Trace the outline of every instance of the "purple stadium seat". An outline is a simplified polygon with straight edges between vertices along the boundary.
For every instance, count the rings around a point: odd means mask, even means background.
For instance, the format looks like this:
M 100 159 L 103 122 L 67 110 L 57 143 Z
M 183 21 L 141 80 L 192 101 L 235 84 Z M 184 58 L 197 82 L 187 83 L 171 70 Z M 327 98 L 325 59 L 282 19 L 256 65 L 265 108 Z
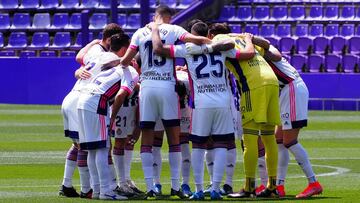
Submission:
M 311 19 L 321 19 L 323 16 L 323 9 L 322 5 L 311 5 L 310 12 L 309 11 L 309 16 L 306 18 Z
M 179 0 L 179 4 L 177 8 L 183 9 L 188 7 L 195 1 L 191 0 Z
M 296 41 L 296 49 L 299 54 L 305 54 L 309 53 L 310 48 L 312 44 L 312 40 L 310 38 L 306 37 L 299 37 Z
M 327 72 L 337 72 L 338 69 L 339 71 L 341 64 L 341 55 L 332 54 L 328 54 L 327 56 L 326 54 L 325 63 L 325 68 Z
M 74 51 L 62 51 L 60 55 L 62 57 L 69 57 L 74 58 L 76 56 L 76 52 Z
M 337 36 L 339 33 L 339 25 L 337 24 L 328 24 L 325 29 L 325 36 L 330 37 Z
M 19 56 L 20 58 L 24 58 L 35 57 L 36 55 L 35 51 L 27 50 L 25 51 L 21 51 L 20 55 Z
M 250 6 L 239 6 L 238 8 L 237 17 L 241 20 L 250 20 L 252 17 L 252 7 Z
M 343 71 L 346 72 L 353 72 L 355 71 L 355 67 L 358 65 L 359 57 L 354 55 L 350 55 L 348 54 L 349 55 L 344 55 L 342 58 L 342 63 Z
M 291 35 L 291 25 L 289 24 L 279 24 L 277 27 L 276 31 L 276 35 L 280 37 L 290 37 Z
M 0 57 L 15 57 L 16 55 L 14 50 L 2 50 L 4 51 L 0 51 Z
M 323 34 L 323 24 L 313 24 L 310 28 L 310 36 L 316 37 L 318 36 L 322 36 Z
M 308 66 L 309 72 L 320 72 L 324 65 L 324 56 L 318 55 L 310 55 L 308 58 Z
M 291 57 L 291 63 L 295 68 L 297 70 L 301 72 L 301 71 L 306 70 L 307 58 L 306 56 L 298 54 L 296 54 Z
M 164 4 L 169 6 L 170 7 L 176 7 L 177 1 L 178 0 L 159 0 L 160 4 Z
M 15 13 L 13 17 L 13 23 L 11 27 L 11 29 L 26 29 L 30 27 L 30 15 L 27 13 Z
M 342 8 L 342 13 L 340 18 L 343 19 L 350 20 L 348 19 L 353 19 L 355 16 L 355 6 L 353 5 L 344 5 Z
M 2 0 L 0 3 L 0 9 L 14 9 L 18 8 L 19 4 L 17 0 Z
M 50 26 L 50 14 L 48 13 L 35 13 L 33 20 L 32 28 L 35 29 L 42 29 L 49 28 Z
M 235 20 L 236 18 L 236 8 L 233 6 L 224 6 L 221 12 L 220 17 L 221 20 Z
M 25 32 L 12 32 L 10 35 L 8 44 L 6 48 L 11 49 L 21 49 L 26 47 L 27 45 L 27 37 Z
M 118 14 L 118 23 L 121 27 L 125 27 L 126 25 L 126 17 L 127 19 L 126 14 Z
M 268 36 L 264 38 L 267 39 L 270 43 L 271 44 L 277 48 L 279 47 L 279 38 L 275 37 L 272 37 Z
M 359 19 L 360 17 L 360 7 L 357 7 L 357 10 L 355 18 Z
M 151 8 L 155 8 L 157 5 L 157 0 L 149 0 L 149 4 Z
M 273 11 L 272 18 L 276 20 L 284 20 L 288 18 L 287 7 L 288 6 L 282 5 L 277 6 L 273 7 Z
M 62 49 L 70 47 L 71 38 L 70 37 L 70 33 L 68 32 L 57 32 L 54 37 L 53 43 L 50 47 L 50 48 L 55 49 Z
M 254 17 L 252 17 L 256 20 L 265 20 L 269 19 L 270 15 L 270 10 L 269 6 L 256 6 L 255 9 Z
M 0 30 L 6 30 L 10 28 L 10 18 L 8 13 L 0 13 Z
M 61 3 L 62 4 L 58 7 L 61 8 L 68 9 L 72 9 L 76 7 L 79 7 L 79 1 L 77 0 L 62 0 Z
M 231 32 L 234 33 L 241 33 L 242 31 L 241 26 L 239 25 L 229 25 L 231 29 Z
M 81 27 L 81 14 L 79 13 L 73 13 L 70 18 L 68 27 L 66 28 L 76 29 L 80 29 Z
M 297 24 L 296 27 L 295 31 L 295 35 L 299 37 L 306 36 L 308 36 L 308 24 Z
M 49 35 L 47 32 L 35 32 L 33 35 L 32 40 L 32 42 L 31 45 L 27 48 L 31 49 L 35 49 L 35 50 L 39 49 L 43 49 L 48 47 L 49 45 L 50 40 Z
M 53 22 L 51 27 L 54 29 L 61 29 L 67 27 L 69 22 L 69 18 L 68 13 L 55 13 L 53 17 Z
M 259 35 L 259 25 L 257 24 L 246 24 L 245 31 L 245 32 L 254 34 L 255 35 Z
M 346 42 L 345 38 L 339 36 L 337 37 L 333 37 L 331 40 L 331 52 L 335 54 L 342 54 L 344 52 L 344 48 L 346 44 Z
M 110 8 L 111 6 L 111 0 L 99 0 L 99 8 Z
M 1 49 L 4 45 L 4 40 L 3 35 L 0 31 L 0 47 Z
M 263 24 L 261 28 L 261 30 L 260 35 L 265 37 L 272 36 L 274 35 L 275 31 L 275 25 L 273 24 Z
M 82 34 L 83 33 L 79 32 L 76 37 L 75 44 L 71 45 L 71 49 L 77 50 L 81 48 L 82 46 Z M 91 32 L 89 32 L 89 41 L 93 40 L 94 38 L 93 33 Z
M 107 14 L 105 13 L 95 13 L 90 17 L 89 22 L 89 29 L 102 29 L 106 26 L 107 22 Z
M 341 31 L 341 35 L 344 37 L 352 37 L 354 34 L 355 27 L 354 24 L 343 24 Z
M 119 6 L 117 7 L 122 8 L 128 8 L 139 7 L 140 5 L 139 6 L 139 1 L 137 0 L 120 0 L 119 2 Z
M 59 5 L 59 1 L 57 0 L 41 0 L 41 4 L 40 8 L 44 9 L 48 9 L 57 8 Z
M 290 18 L 297 20 L 301 20 L 305 18 L 305 6 L 303 5 L 294 5 L 290 7 Z
M 329 44 L 329 39 L 325 37 L 316 37 L 313 42 L 313 47 L 314 53 L 319 54 L 323 54 L 327 53 L 327 51 Z
M 360 37 L 352 37 L 351 39 L 350 37 L 349 44 L 349 52 L 352 54 L 360 54 Z
M 140 27 L 141 26 L 140 23 L 140 14 L 130 14 L 127 19 L 127 23 L 126 27 L 128 28 L 135 29 Z
M 56 57 L 56 55 L 55 51 L 41 51 L 40 53 L 40 57 Z
M 20 5 L 19 8 L 24 9 L 34 9 L 39 7 L 39 0 L 22 0 Z
M 99 0 L 82 0 L 80 6 L 80 8 L 93 8 L 97 7 L 99 2 L 97 1 Z
M 327 5 L 325 9 L 324 19 L 326 20 L 331 19 L 337 19 L 339 15 L 339 9 L 338 5 Z
M 295 40 L 293 38 L 289 37 L 282 37 L 280 40 L 279 44 L 280 44 L 279 46 L 281 53 L 288 54 L 292 53 L 292 51 L 295 45 Z

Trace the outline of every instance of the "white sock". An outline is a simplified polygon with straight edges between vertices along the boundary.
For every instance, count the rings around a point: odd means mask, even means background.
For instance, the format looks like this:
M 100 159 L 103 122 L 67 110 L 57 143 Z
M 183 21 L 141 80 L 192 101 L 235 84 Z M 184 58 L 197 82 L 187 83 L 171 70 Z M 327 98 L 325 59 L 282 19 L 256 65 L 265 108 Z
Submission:
M 79 171 L 80 180 L 81 190 L 83 193 L 87 193 L 91 189 L 90 182 L 90 177 L 89 168 L 87 167 L 78 167 Z
M 258 157 L 258 168 L 260 180 L 262 185 L 264 185 L 266 188 L 268 180 L 268 176 L 266 166 L 265 156 L 260 156 L 262 157 Z
M 155 184 L 160 184 L 160 179 L 162 164 L 161 147 L 154 147 L 153 145 L 152 149 L 153 161 L 153 176 Z
M 300 143 L 298 143 L 288 148 L 294 156 L 296 160 L 302 169 L 309 181 L 309 183 L 315 182 L 316 180 L 314 172 L 313 172 L 311 164 L 308 157 L 307 153 Z
M 169 152 L 169 161 L 171 176 L 171 188 L 177 191 L 180 189 L 180 174 L 181 156 L 181 152 Z
M 110 188 L 115 189 L 117 186 L 117 181 L 115 168 L 114 164 L 108 164 L 109 168 L 109 172 L 110 184 Z
M 114 164 L 115 168 L 118 178 L 119 184 L 120 186 L 124 184 L 125 184 L 126 181 L 125 176 L 125 170 L 124 159 L 124 155 L 119 155 L 113 154 Z
M 227 149 L 225 148 L 215 148 L 214 151 L 214 162 L 213 175 L 212 190 L 218 192 L 220 192 L 220 183 L 221 185 L 223 175 L 226 167 L 227 161 L 226 156 L 227 158 Z
M 210 179 L 210 184 L 212 184 L 213 180 L 213 173 L 214 157 L 214 150 L 212 149 L 210 150 L 206 150 L 205 156 L 206 160 L 206 164 L 208 172 Z
M 234 149 L 227 150 L 227 162 L 225 171 L 226 175 L 225 185 L 226 184 L 227 184 L 232 187 L 233 183 L 233 178 L 236 162 L 236 148 L 232 148 Z
M 113 165 L 109 165 L 108 161 L 108 157 L 109 149 L 107 148 L 103 148 L 99 149 L 96 149 L 96 166 L 98 171 L 100 183 L 100 194 L 104 194 L 109 193 L 112 191 L 111 184 L 112 173 L 110 173 L 111 169 L 109 167 Z
M 72 179 L 76 166 L 76 161 L 71 161 L 73 160 L 66 159 L 65 164 L 64 172 L 64 176 L 62 184 L 63 185 L 66 187 L 70 187 L 74 186 L 72 184 Z
M 147 190 L 148 192 L 152 190 L 154 191 L 153 174 L 153 157 L 152 153 L 145 152 L 147 153 L 140 153 L 142 163 L 142 167 L 144 174 L 144 176 L 146 184 Z
M 88 150 L 88 153 L 87 162 L 90 174 L 91 182 L 91 186 L 93 190 L 94 193 L 100 193 L 100 182 L 98 173 L 96 165 L 96 151 L 94 150 Z
M 193 170 L 194 182 L 196 186 L 196 192 L 203 191 L 203 187 L 204 171 L 204 161 L 205 149 L 192 148 L 191 161 Z
M 189 144 L 182 144 L 181 147 L 182 165 L 181 163 L 182 176 L 183 180 L 182 181 L 183 184 L 187 184 L 189 185 L 190 174 L 191 162 L 191 157 Z
M 133 150 L 126 150 L 124 151 L 125 167 L 125 176 L 126 180 L 131 180 L 131 173 L 130 175 L 131 166 L 133 155 Z
M 281 143 L 282 144 L 277 144 L 278 146 L 278 160 L 277 177 L 277 185 L 284 185 L 288 167 L 290 157 L 289 154 L 288 149 Z

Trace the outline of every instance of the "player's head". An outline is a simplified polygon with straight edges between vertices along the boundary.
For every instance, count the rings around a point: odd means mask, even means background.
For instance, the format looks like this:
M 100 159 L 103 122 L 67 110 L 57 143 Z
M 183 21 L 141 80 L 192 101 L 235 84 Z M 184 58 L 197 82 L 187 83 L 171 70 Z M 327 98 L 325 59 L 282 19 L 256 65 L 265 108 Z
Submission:
M 192 20 L 189 22 L 188 22 L 187 26 L 187 30 L 190 34 L 191 31 L 191 27 L 192 29 L 193 25 L 199 22 L 204 22 L 199 19 L 194 19 Z
M 174 14 L 174 13 L 173 9 L 172 9 L 166 5 L 160 5 L 156 8 L 155 13 L 155 15 L 153 20 L 156 22 L 160 22 L 162 21 L 164 23 L 170 23 L 171 19 Z
M 208 38 L 212 39 L 213 38 L 217 35 L 220 34 L 226 34 L 231 33 L 231 29 L 228 25 L 227 23 L 214 23 L 210 25 L 209 28 L 208 34 Z
M 115 23 L 111 23 L 107 25 L 106 26 L 103 31 L 103 38 L 102 40 L 104 44 L 102 45 L 105 45 L 107 49 L 108 48 L 110 47 L 110 39 L 113 35 L 121 33 L 124 33 L 123 29 L 117 24 Z
M 130 43 L 130 38 L 127 34 L 123 33 L 119 33 L 112 36 L 111 35 L 110 42 L 110 51 L 115 53 L 120 57 L 122 57 L 125 53 Z
M 207 37 L 208 33 L 208 27 L 206 23 L 202 22 L 197 22 L 199 23 L 195 23 L 192 27 L 191 30 L 191 34 L 199 36 Z

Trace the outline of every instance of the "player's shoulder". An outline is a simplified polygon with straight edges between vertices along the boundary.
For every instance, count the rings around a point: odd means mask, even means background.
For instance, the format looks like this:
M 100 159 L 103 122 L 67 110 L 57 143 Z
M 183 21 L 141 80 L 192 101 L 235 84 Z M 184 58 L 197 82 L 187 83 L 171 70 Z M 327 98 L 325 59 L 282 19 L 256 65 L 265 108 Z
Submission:
M 232 39 L 233 38 L 226 34 L 219 34 L 215 36 L 212 40 L 212 41 L 216 41 L 228 39 Z

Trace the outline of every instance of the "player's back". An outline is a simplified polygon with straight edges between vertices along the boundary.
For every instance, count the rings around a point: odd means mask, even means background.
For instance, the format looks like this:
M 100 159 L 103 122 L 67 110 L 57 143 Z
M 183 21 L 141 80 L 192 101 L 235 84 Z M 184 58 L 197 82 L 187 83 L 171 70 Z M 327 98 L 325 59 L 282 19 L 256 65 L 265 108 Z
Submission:
M 269 64 L 273 70 L 277 77 L 280 85 L 284 85 L 289 83 L 300 77 L 300 76 L 297 70 L 296 70 L 283 56 L 281 60 L 276 62 L 274 61 L 268 61 Z

